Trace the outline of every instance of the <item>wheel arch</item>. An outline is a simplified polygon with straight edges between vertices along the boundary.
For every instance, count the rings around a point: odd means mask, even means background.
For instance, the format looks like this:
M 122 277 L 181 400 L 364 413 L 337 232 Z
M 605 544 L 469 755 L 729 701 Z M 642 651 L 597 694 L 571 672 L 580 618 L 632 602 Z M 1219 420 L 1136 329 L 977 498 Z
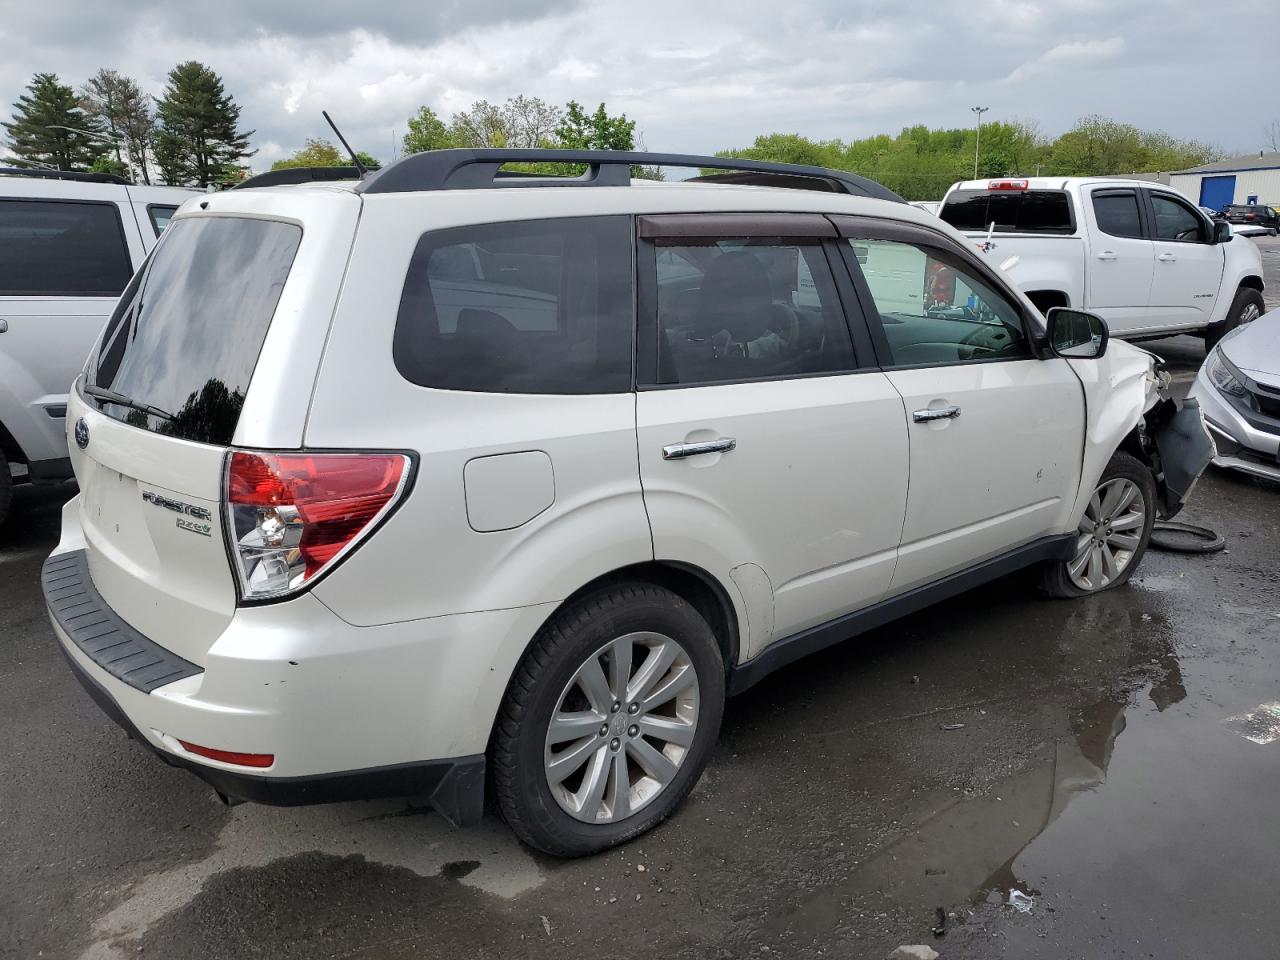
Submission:
M 584 584 L 562 601 L 548 617 L 548 621 L 566 607 L 588 594 L 606 586 L 629 581 L 647 582 L 670 590 L 688 602 L 708 623 L 716 637 L 727 672 L 737 663 L 741 646 L 738 616 L 728 590 L 714 575 L 695 565 L 677 561 L 654 560 L 624 566 L 598 576 Z
M 1066 291 L 1058 289 L 1035 289 L 1026 291 L 1025 295 L 1042 314 L 1047 314 L 1048 310 L 1054 307 L 1069 307 L 1071 303 L 1070 295 Z
M 1264 291 L 1264 283 L 1262 277 L 1254 275 L 1247 275 L 1241 279 L 1237 289 L 1253 289 L 1261 293 Z

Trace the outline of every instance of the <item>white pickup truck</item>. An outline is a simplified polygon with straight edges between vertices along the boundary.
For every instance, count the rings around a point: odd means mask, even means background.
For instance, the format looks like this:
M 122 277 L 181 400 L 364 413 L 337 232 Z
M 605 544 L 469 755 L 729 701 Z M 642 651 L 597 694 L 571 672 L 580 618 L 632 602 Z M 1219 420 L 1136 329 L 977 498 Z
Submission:
M 1112 334 L 1125 339 L 1153 338 L 1178 333 L 1200 333 L 1211 348 L 1226 332 L 1264 312 L 1261 258 L 1255 245 L 1244 237 L 1233 238 L 1228 225 L 1212 221 L 1181 193 L 1161 184 L 1128 179 L 1040 177 L 964 181 L 951 186 L 937 215 L 973 240 L 1043 312 L 1054 306 L 1070 306 L 1103 316 Z

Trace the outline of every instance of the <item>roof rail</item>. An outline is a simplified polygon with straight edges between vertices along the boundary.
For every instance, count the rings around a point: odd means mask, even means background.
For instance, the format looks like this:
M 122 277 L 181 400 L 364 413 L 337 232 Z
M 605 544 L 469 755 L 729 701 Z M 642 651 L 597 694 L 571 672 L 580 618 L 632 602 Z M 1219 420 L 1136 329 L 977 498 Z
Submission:
M 270 171 L 250 177 L 234 185 L 229 189 L 243 189 L 316 182 L 327 182 L 360 179 L 360 173 L 355 166 L 330 166 L 326 167 L 296 167 Z
M 666 166 L 731 171 L 729 175 L 710 175 L 694 179 L 825 190 L 904 203 L 900 196 L 873 180 L 852 173 L 827 168 L 721 157 L 609 150 L 527 149 L 484 148 L 435 150 L 409 155 L 365 179 L 356 189 L 369 194 L 462 189 L 510 188 L 536 186 L 628 186 L 631 182 L 631 166 Z M 507 163 L 585 164 L 588 170 L 579 177 L 526 175 L 500 169 Z
M 36 178 L 122 185 L 134 185 L 132 181 L 114 174 L 91 172 L 69 171 L 41 168 L 0 167 L 0 175 L 29 177 Z

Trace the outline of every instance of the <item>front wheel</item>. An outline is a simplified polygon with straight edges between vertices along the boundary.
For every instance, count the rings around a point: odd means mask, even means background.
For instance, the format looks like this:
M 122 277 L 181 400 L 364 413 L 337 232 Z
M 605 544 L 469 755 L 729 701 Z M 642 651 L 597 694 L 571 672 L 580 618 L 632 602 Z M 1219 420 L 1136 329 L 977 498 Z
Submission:
M 1225 335 L 1236 328 L 1251 322 L 1263 314 L 1266 309 L 1264 299 L 1260 291 L 1247 287 L 1241 287 L 1236 294 L 1224 320 L 1207 328 L 1205 335 L 1206 350 L 1212 350 Z
M 1043 588 L 1050 596 L 1068 598 L 1086 596 L 1117 587 L 1127 582 L 1146 550 L 1155 518 L 1156 504 L 1155 484 L 1150 470 L 1129 453 L 1117 452 L 1109 463 L 1090 498 L 1076 531 L 1076 551 L 1072 560 L 1055 562 L 1046 566 L 1043 573 Z
M 605 588 L 561 610 L 541 629 L 511 681 L 491 740 L 490 757 L 494 788 L 500 812 L 521 840 L 542 852 L 568 857 L 595 853 L 644 833 L 669 815 L 691 790 L 706 765 L 718 733 L 725 697 L 725 669 L 714 634 L 696 610 L 677 594 L 652 584 L 634 583 Z

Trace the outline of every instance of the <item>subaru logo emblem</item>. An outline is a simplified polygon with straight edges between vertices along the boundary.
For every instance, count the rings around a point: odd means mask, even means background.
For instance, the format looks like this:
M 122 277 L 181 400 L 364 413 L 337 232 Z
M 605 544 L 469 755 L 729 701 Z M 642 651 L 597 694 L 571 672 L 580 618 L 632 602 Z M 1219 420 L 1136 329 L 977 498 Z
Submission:
M 89 443 L 89 429 L 87 424 L 83 417 L 78 418 L 74 426 L 74 437 L 77 445 L 81 450 L 86 449 Z

